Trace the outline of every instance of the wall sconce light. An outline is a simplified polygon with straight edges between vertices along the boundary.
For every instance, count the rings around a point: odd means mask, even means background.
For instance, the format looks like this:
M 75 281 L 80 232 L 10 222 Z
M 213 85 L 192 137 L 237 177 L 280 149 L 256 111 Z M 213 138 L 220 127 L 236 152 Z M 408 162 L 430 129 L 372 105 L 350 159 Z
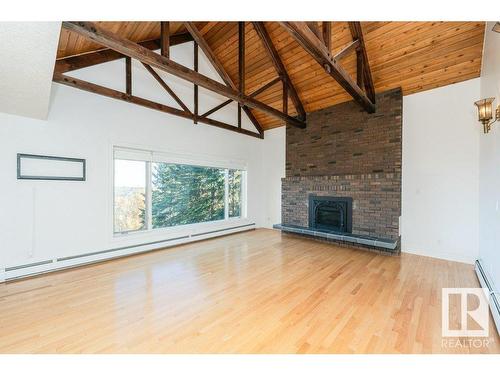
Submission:
M 493 117 L 493 113 L 492 104 L 495 98 L 487 98 L 474 102 L 478 109 L 478 119 L 483 125 L 484 134 L 490 131 L 492 125 L 495 121 L 500 120 L 500 104 L 496 109 L 495 114 L 495 118 L 492 122 Z

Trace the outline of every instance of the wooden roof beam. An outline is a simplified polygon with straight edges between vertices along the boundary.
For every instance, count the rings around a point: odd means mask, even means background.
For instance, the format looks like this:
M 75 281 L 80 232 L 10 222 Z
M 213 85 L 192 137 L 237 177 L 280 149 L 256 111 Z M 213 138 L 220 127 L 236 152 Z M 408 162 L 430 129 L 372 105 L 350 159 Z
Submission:
M 297 42 L 324 68 L 326 72 L 334 78 L 353 98 L 357 102 L 369 113 L 375 112 L 375 105 L 364 92 L 342 67 L 338 63 L 331 55 L 323 43 L 310 29 L 305 22 L 279 22 Z
M 161 22 L 160 23 L 160 28 L 161 32 L 160 36 L 161 52 L 160 52 L 162 56 L 164 56 L 168 58 L 170 57 L 170 23 L 167 21 L 163 21 Z
M 333 58 L 334 60 L 338 61 L 345 57 L 346 56 L 352 51 L 358 48 L 360 44 L 360 42 L 359 40 L 355 40 L 349 44 L 336 54 Z
M 199 123 L 197 122 L 199 114 L 199 89 L 198 85 L 194 82 L 193 88 L 194 120 L 194 124 L 195 124 Z M 199 46 L 196 40 L 193 44 L 193 68 L 195 72 L 199 72 Z
M 284 121 L 290 124 L 301 128 L 305 128 L 305 123 L 255 99 L 247 95 L 240 95 L 238 91 L 190 69 L 133 42 L 108 31 L 102 29 L 92 22 L 63 22 L 63 27 L 82 35 L 93 41 L 144 63 L 173 75 L 211 91 L 215 92 L 250 108 L 254 108 L 273 117 Z
M 323 37 L 322 31 L 318 26 L 317 22 L 313 21 L 309 21 L 305 22 L 310 30 L 315 34 L 317 38 L 323 42 L 324 42 Z
M 259 36 L 272 62 L 277 73 L 288 86 L 288 92 L 296 109 L 299 119 L 304 120 L 306 119 L 306 113 L 302 103 L 294 86 L 276 49 L 267 31 L 263 22 L 253 22 L 253 26 L 255 30 Z
M 281 81 L 281 77 L 276 77 L 278 78 L 273 79 L 250 94 L 250 97 L 254 97 L 260 94 L 265 91 L 269 88 L 273 86 L 277 83 Z M 233 100 L 229 99 L 209 110 L 200 116 L 205 117 L 206 117 L 233 102 Z
M 130 95 L 132 94 L 132 62 L 130 57 L 126 57 L 125 60 L 125 65 L 126 85 L 126 93 Z
M 199 46 L 205 54 L 211 64 L 215 69 L 226 85 L 234 89 L 237 89 L 237 87 L 229 75 L 226 71 L 221 63 L 201 33 L 196 26 L 194 22 L 184 22 L 184 25 L 194 40 Z
M 191 112 L 189 109 L 175 93 L 168 85 L 153 68 L 146 64 L 142 63 L 145 68 L 162 87 L 177 103 L 184 111 L 191 114 Z
M 238 75 L 239 79 L 238 80 L 238 89 L 241 96 L 245 93 L 245 75 L 246 71 L 245 56 L 245 22 L 241 21 L 238 24 Z M 241 128 L 242 124 L 242 119 L 241 112 L 242 106 L 238 105 L 237 116 L 238 114 L 238 127 Z
M 362 30 L 361 24 L 358 20 L 357 22 L 348 22 L 351 34 L 354 40 L 359 40 L 360 44 L 358 48 L 359 48 L 360 53 L 358 58 L 362 58 L 363 74 L 365 89 L 368 96 L 371 101 L 375 104 L 375 92 L 373 80 L 371 73 L 369 62 L 364 41 L 363 31 Z
M 55 72 L 53 77 L 53 81 L 62 84 L 96 94 L 123 101 L 166 113 L 188 119 L 194 120 L 194 114 L 186 111 L 175 108 L 159 103 L 102 86 L 90 82 L 67 76 L 61 73 Z M 216 120 L 205 118 L 198 118 L 198 121 L 205 124 L 246 135 L 262 139 L 264 135 L 234 126 Z
M 208 44 L 201 33 L 196 26 L 194 22 L 185 22 L 184 25 L 195 41 L 199 46 L 207 57 L 210 62 L 224 82 L 228 86 L 234 90 L 240 91 L 224 68 L 209 45 Z M 242 108 L 250 120 L 259 132 L 262 133 L 264 130 L 251 111 L 245 104 Z
M 332 22 L 330 21 L 323 21 L 322 24 L 322 29 L 323 39 L 328 51 L 331 52 L 331 30 Z
M 95 65 L 120 59 L 125 57 L 125 55 L 110 49 L 105 49 L 80 55 L 63 58 L 56 60 L 55 70 L 60 73 L 64 73 L 78 69 L 89 67 Z M 179 34 L 170 35 L 169 41 L 170 39 L 169 45 L 172 46 L 192 41 L 194 40 L 189 33 L 181 33 Z M 150 50 L 156 50 L 161 48 L 161 39 L 155 39 L 146 41 L 140 42 L 138 44 Z

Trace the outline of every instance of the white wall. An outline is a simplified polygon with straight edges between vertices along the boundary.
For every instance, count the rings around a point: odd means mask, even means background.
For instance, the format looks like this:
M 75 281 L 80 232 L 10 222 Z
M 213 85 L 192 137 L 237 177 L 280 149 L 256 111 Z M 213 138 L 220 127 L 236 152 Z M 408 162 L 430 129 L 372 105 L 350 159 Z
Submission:
M 61 22 L 0 22 L 0 112 L 15 114 L 41 119 L 46 119 L 48 114 L 52 76 L 61 26 Z
M 500 123 L 496 122 L 489 134 L 480 136 L 480 183 L 479 208 L 480 240 L 479 245 L 481 258 L 496 287 L 500 287 L 500 211 L 499 207 L 500 201 Z M 500 104 L 500 34 L 491 31 L 493 26 L 494 22 L 489 22 L 486 27 L 481 78 L 480 98 L 495 97 L 494 107 Z
M 145 108 L 53 83 L 50 113 L 47 121 L 38 120 L 0 113 L 0 242 L 0 269 L 11 266 L 160 240 L 182 234 L 187 230 L 178 230 L 114 237 L 112 233 L 112 145 L 132 145 L 149 149 L 198 155 L 246 163 L 248 172 L 248 219 L 241 223 L 255 222 L 259 226 L 273 224 L 274 217 L 279 217 L 275 200 L 280 191 L 280 179 L 284 170 L 284 152 L 272 132 L 263 140 L 201 124 L 193 125 L 190 121 Z M 31 181 L 16 179 L 16 153 L 27 153 L 85 158 L 87 162 L 87 182 Z M 124 85 L 124 61 L 117 61 L 75 72 L 74 76 L 121 89 Z M 134 64 L 134 94 L 176 105 L 143 67 Z M 167 77 L 172 87 L 188 105 L 192 105 L 192 85 Z M 172 47 L 172 58 L 186 65 L 192 64 L 192 44 Z M 201 111 L 221 102 L 223 98 L 201 91 L 200 101 Z M 236 124 L 236 110 L 219 113 L 219 119 Z M 200 71 L 213 77 L 215 73 L 201 55 Z M 209 224 L 211 230 L 230 225 L 228 223 Z M 250 121 L 244 122 L 245 127 L 252 128 Z M 272 209 L 266 205 L 272 201 Z
M 478 224 L 479 174 L 479 139 L 481 128 L 477 120 L 473 102 L 479 98 L 479 79 L 473 79 L 468 81 L 407 96 L 403 100 L 403 156 L 401 233 L 402 237 L 402 251 L 435 257 L 472 263 L 478 256 L 479 228 Z
M 267 228 L 275 224 L 281 223 L 281 178 L 285 177 L 286 141 L 286 128 L 283 126 L 265 132 L 265 139 L 263 153 L 264 174 L 263 179 L 265 181 L 266 197 L 264 224 Z

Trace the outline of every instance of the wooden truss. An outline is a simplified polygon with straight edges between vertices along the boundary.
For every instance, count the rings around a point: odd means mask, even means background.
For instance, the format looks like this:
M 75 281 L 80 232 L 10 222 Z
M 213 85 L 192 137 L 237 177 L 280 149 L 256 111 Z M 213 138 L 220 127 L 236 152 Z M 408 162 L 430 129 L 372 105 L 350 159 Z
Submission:
M 64 22 L 63 27 L 80 34 L 108 48 L 108 50 L 100 51 L 83 58 L 74 58 L 57 61 L 53 81 L 98 94 L 125 101 L 189 119 L 193 121 L 215 126 L 247 135 L 263 138 L 264 131 L 249 108 L 261 111 L 284 121 L 294 126 L 305 127 L 305 123 L 298 119 L 258 101 L 254 97 L 276 82 L 271 82 L 255 92 L 250 94 L 245 94 L 244 78 L 240 79 L 237 87 L 218 61 L 215 55 L 194 25 L 190 23 L 185 23 L 189 33 L 189 38 L 183 35 L 182 40 L 194 40 L 194 69 L 190 69 L 171 60 L 167 50 L 169 45 L 177 44 L 181 37 L 164 35 L 168 29 L 168 25 L 162 26 L 162 38 L 158 41 L 147 43 L 135 43 L 108 32 L 89 22 Z M 63 74 L 71 70 L 93 65 L 91 61 L 105 62 L 113 60 L 124 57 L 126 62 L 125 76 L 126 80 L 126 92 L 121 92 L 68 76 Z M 132 58 L 141 62 L 148 71 L 174 100 L 178 103 L 182 110 L 132 95 L 132 85 L 131 62 Z M 194 87 L 194 110 L 192 113 L 154 69 L 161 70 L 193 83 Z M 202 114 L 198 114 L 198 87 L 203 87 L 231 99 Z M 207 117 L 231 101 L 238 101 L 238 126 L 233 126 Z M 197 72 L 197 63 L 198 47 L 202 49 L 225 82 L 222 84 Z M 239 75 L 244 77 L 244 22 L 239 27 L 240 34 L 239 43 L 240 56 Z M 259 133 L 242 128 L 241 117 L 241 111 L 245 112 Z M 161 55 L 151 51 L 159 46 L 161 50 Z
M 161 22 L 161 35 L 160 39 L 136 43 L 109 32 L 90 22 L 62 22 L 64 27 L 106 47 L 106 49 L 78 56 L 57 60 L 53 81 L 94 93 L 146 107 L 188 119 L 196 123 L 203 123 L 254 137 L 263 138 L 265 132 L 251 111 L 257 110 L 279 119 L 287 124 L 301 128 L 305 128 L 306 112 L 299 96 L 263 23 L 259 22 L 252 22 L 253 27 L 257 33 L 275 69 L 278 76 L 251 93 L 245 91 L 245 22 L 238 22 L 238 84 L 233 81 L 193 22 L 185 22 L 187 33 L 169 35 L 169 22 Z M 331 35 L 330 22 L 323 22 L 323 28 L 321 32 L 315 23 L 291 22 L 281 23 L 300 44 L 369 112 L 373 112 L 375 108 L 373 84 L 364 46 L 363 36 L 359 22 L 351 22 L 350 27 L 354 41 L 333 57 L 330 55 Z M 126 91 L 122 92 L 68 76 L 67 72 L 105 62 L 121 59 L 125 58 L 125 69 Z M 172 107 L 135 96 L 132 92 L 132 76 L 131 63 L 132 59 L 138 60 L 160 85 L 175 101 L 182 109 Z M 161 77 L 156 70 L 164 71 L 192 83 L 194 90 L 194 108 L 192 112 Z M 194 68 L 190 69 L 171 60 L 169 50 L 170 46 L 193 41 Z M 198 113 L 198 90 L 199 86 L 228 98 L 229 99 L 202 114 Z M 280 82 L 282 83 L 283 107 L 281 111 L 267 105 L 254 97 Z M 237 125 L 233 126 L 207 117 L 234 101 L 238 103 Z M 355 83 L 338 64 L 339 60 L 356 49 L 358 60 L 358 79 Z M 224 85 L 198 72 L 198 51 L 199 47 L 222 78 Z M 242 111 L 246 114 L 258 132 L 242 128 Z M 288 100 L 289 96 L 297 112 L 297 117 L 293 117 L 288 114 Z M 160 54 L 152 51 L 160 49 Z M 360 87 L 365 87 L 366 93 Z
M 323 32 L 320 31 L 316 22 L 279 22 L 297 42 L 324 68 L 326 72 L 334 78 L 367 112 L 372 113 L 375 111 L 375 95 L 373 82 L 370 70 L 360 22 L 349 22 L 350 31 L 353 38 L 353 42 L 333 57 L 330 50 L 331 46 L 331 27 L 328 22 L 323 22 Z M 348 54 L 352 50 L 357 50 L 357 64 L 358 68 L 357 81 L 353 80 L 340 64 L 339 60 Z

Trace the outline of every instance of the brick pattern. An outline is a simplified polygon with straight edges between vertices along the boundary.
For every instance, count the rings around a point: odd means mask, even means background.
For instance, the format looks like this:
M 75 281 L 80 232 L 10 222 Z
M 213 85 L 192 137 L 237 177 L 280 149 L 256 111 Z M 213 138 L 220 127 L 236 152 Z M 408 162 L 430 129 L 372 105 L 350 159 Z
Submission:
M 376 95 L 377 111 L 373 115 L 361 110 L 355 102 L 344 103 L 312 113 L 308 114 L 306 129 L 287 127 L 286 140 L 286 176 L 282 181 L 282 224 L 308 227 L 308 198 L 310 194 L 353 198 L 353 234 L 364 235 L 395 240 L 399 238 L 399 218 L 401 210 L 402 116 L 402 93 L 400 88 Z
M 307 128 L 303 129 L 287 126 L 286 133 L 286 176 L 316 176 L 354 174 L 389 173 L 401 172 L 402 102 L 402 94 L 400 89 L 395 89 L 376 95 L 377 111 L 373 114 L 369 114 L 356 103 L 351 101 L 308 114 L 307 119 Z
M 282 179 L 282 224 L 308 227 L 308 198 L 310 194 L 322 196 L 353 197 L 353 234 L 373 236 L 395 240 L 399 237 L 399 219 L 401 207 L 401 174 L 384 174 L 351 175 L 337 176 L 291 177 Z

